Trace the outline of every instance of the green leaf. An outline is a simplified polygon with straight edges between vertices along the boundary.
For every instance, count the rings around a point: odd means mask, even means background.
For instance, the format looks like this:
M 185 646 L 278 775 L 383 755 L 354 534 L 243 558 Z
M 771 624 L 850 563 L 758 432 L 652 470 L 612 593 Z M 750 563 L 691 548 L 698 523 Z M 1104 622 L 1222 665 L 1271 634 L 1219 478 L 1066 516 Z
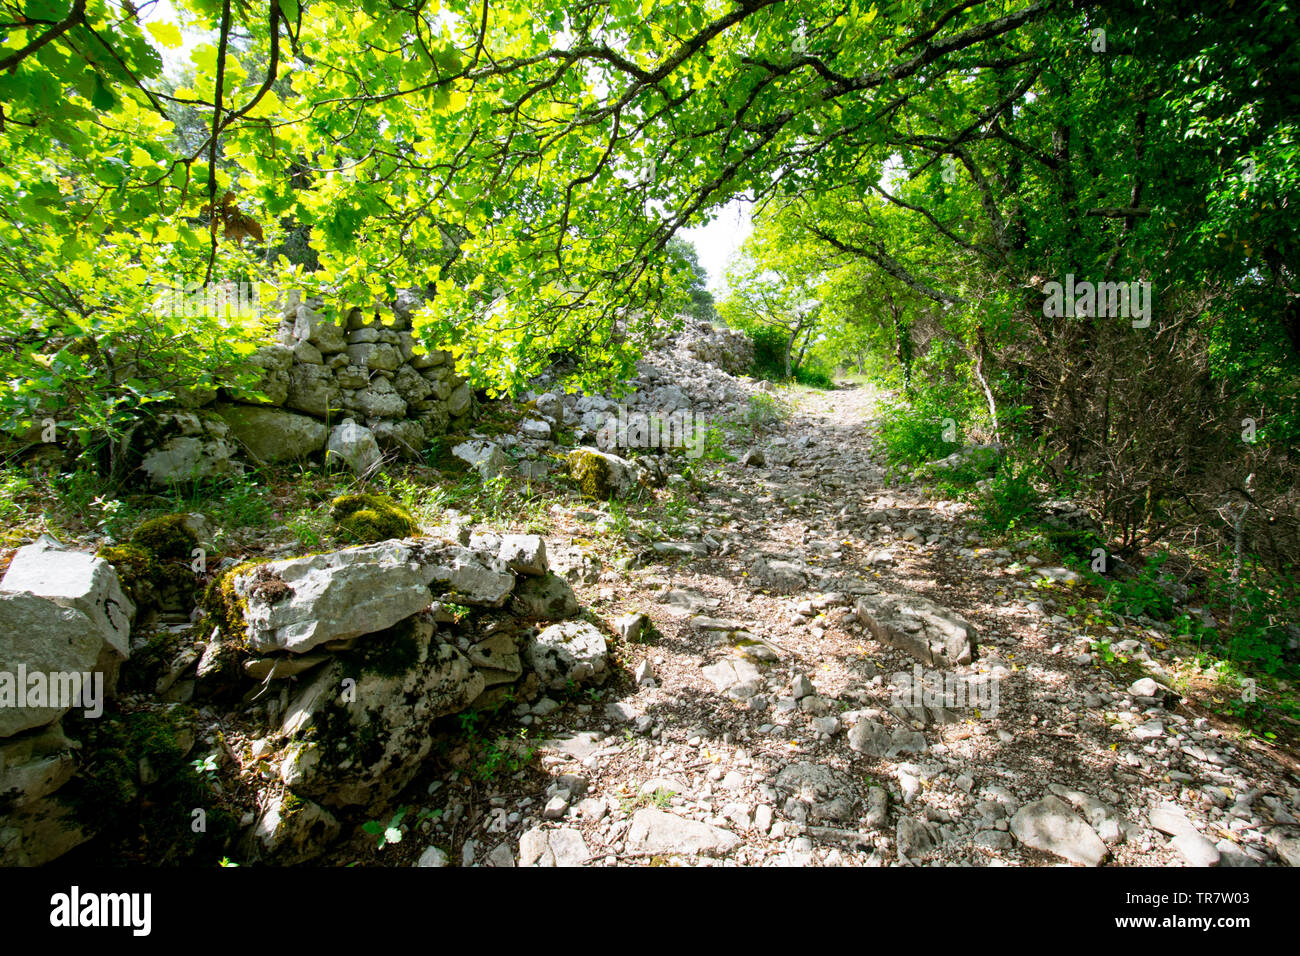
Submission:
M 146 24 L 146 29 L 160 44 L 168 48 L 174 49 L 182 46 L 183 40 L 179 28 L 174 24 L 167 22 L 151 22 Z

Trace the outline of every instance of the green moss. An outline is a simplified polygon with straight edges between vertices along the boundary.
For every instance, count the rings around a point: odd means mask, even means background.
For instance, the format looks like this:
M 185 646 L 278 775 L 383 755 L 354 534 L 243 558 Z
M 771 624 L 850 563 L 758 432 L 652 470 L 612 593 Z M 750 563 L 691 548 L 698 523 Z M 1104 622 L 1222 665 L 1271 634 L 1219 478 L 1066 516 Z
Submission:
M 331 507 L 331 516 L 341 531 L 354 540 L 365 543 L 369 543 L 413 536 L 419 532 L 419 527 L 414 518 L 396 502 L 386 496 L 374 494 L 351 494 L 335 498 Z
M 151 553 L 139 544 L 127 544 L 103 547 L 96 555 L 113 566 L 124 592 L 139 609 L 153 602 L 156 597 L 154 578 L 159 569 Z
M 267 563 L 271 559 L 255 559 L 238 565 L 222 572 L 213 579 L 205 591 L 200 604 L 208 617 L 225 638 L 238 641 L 242 646 L 246 640 L 247 632 L 245 620 L 247 601 L 233 590 L 233 583 L 236 576 L 255 567 Z
M 149 520 L 141 524 L 132 535 L 131 542 L 149 552 L 158 561 L 176 560 L 189 561 L 195 549 L 199 547 L 197 536 L 186 524 L 188 516 L 181 514 L 172 514 Z
M 383 677 L 399 677 L 408 672 L 419 663 L 420 643 L 416 637 L 416 628 L 420 625 L 415 618 L 409 618 L 381 632 L 368 636 L 360 647 L 339 656 L 343 663 L 345 676 L 359 677 L 361 673 L 371 673 Z
M 583 495 L 589 499 L 608 500 L 611 496 L 610 473 L 610 464 L 600 456 L 586 449 L 577 449 L 569 454 L 568 460 L 571 477 L 576 480 Z
M 199 547 L 197 536 L 186 524 L 187 515 L 173 514 L 149 520 L 141 524 L 132 535 L 129 543 L 103 548 L 98 555 L 114 566 L 124 590 L 140 610 L 154 606 L 186 613 L 197 601 L 197 580 L 190 564 L 194 551 Z
M 286 791 L 282 800 L 280 808 L 281 821 L 286 821 L 295 814 L 301 811 L 305 806 L 303 800 L 291 791 Z
M 219 857 L 238 831 L 237 819 L 221 805 L 224 798 L 211 788 L 209 775 L 196 772 L 178 741 L 183 724 L 193 721 L 193 713 L 182 708 L 153 708 L 138 711 L 106 714 L 97 720 L 70 716 L 67 731 L 82 742 L 82 764 L 76 777 L 55 795 L 82 826 L 99 835 L 84 851 L 93 865 L 208 863 Z M 206 832 L 194 832 L 191 825 L 196 807 L 205 811 Z M 156 781 L 146 786 L 140 782 L 141 759 L 147 760 Z

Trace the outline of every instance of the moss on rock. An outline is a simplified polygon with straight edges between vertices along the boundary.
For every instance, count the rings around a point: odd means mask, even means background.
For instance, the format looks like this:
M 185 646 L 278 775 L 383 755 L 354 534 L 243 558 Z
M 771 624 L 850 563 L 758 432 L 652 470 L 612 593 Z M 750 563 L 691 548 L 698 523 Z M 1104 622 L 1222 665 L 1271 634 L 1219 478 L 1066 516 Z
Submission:
M 74 817 L 82 827 L 99 835 L 78 857 L 89 865 L 209 863 L 220 856 L 238 830 L 238 822 L 225 806 L 227 799 L 212 788 L 209 774 L 197 772 L 187 757 L 194 741 L 195 714 L 187 708 L 172 706 L 105 714 L 100 720 L 70 716 L 67 731 L 82 741 L 82 766 L 77 776 L 55 795 L 55 799 L 72 810 Z M 197 833 L 192 826 L 195 808 L 204 809 L 206 829 Z
M 399 622 L 388 629 L 368 636 L 362 644 L 352 651 L 339 655 L 344 674 L 355 679 L 367 672 L 381 677 L 398 678 L 420 663 L 422 645 L 418 637 L 423 636 L 426 644 L 431 631 L 431 623 L 417 615 Z
M 153 603 L 156 599 L 155 578 L 159 570 L 151 552 L 137 544 L 108 545 L 97 552 L 97 556 L 113 566 L 124 592 L 138 609 Z
M 609 500 L 612 491 L 610 465 L 604 458 L 585 449 L 577 449 L 568 455 L 568 461 L 571 477 L 578 482 L 579 488 L 585 497 L 600 500 Z
M 131 543 L 145 549 L 158 561 L 179 560 L 189 561 L 195 549 L 199 547 L 197 535 L 189 526 L 189 515 L 173 514 L 149 520 L 142 523 L 131 536 Z
M 266 562 L 270 559 L 257 559 L 237 565 L 218 574 L 210 583 L 206 589 L 200 605 L 224 638 L 238 642 L 241 647 L 246 643 L 247 631 L 245 620 L 246 601 L 234 591 L 233 584 L 236 576 Z
M 140 611 L 150 607 L 186 612 L 197 603 L 197 579 L 190 562 L 199 545 L 197 536 L 189 525 L 189 515 L 173 514 L 145 521 L 135 530 L 128 543 L 109 546 L 99 550 L 98 556 L 113 566 L 124 591 Z
M 419 532 L 419 526 L 413 517 L 396 502 L 384 495 L 364 493 L 339 496 L 333 500 L 330 515 L 344 534 L 361 543 L 372 543 L 397 538 L 411 537 Z

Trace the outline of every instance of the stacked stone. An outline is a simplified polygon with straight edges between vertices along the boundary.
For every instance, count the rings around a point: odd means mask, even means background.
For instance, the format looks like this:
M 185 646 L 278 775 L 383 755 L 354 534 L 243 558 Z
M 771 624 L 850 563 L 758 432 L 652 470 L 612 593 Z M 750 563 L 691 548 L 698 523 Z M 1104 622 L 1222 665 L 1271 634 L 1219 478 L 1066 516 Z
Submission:
M 39 541 L 18 550 L 0 582 L 0 866 L 33 866 L 53 859 L 91 838 L 56 792 L 76 774 L 78 744 L 64 736 L 63 719 L 74 708 L 93 717 L 102 711 L 105 696 L 114 691 L 119 667 L 129 656 L 129 636 L 135 607 L 123 592 L 114 569 L 106 562 L 88 554 L 67 550 L 45 535 Z
M 416 459 L 428 442 L 472 410 L 472 390 L 456 372 L 449 352 L 417 350 L 410 317 L 424 302 L 417 292 L 403 290 L 391 305 L 381 303 L 368 309 L 352 308 L 341 321 L 322 311 L 323 302 L 291 295 L 282 310 L 275 344 L 261 347 L 249 359 L 261 371 L 259 384 L 251 390 L 227 390 L 227 401 L 216 402 L 215 392 L 194 399 L 195 412 L 177 412 L 163 419 L 165 439 L 145 453 L 142 468 L 157 483 L 235 473 L 243 469 L 236 450 L 242 448 L 249 458 L 264 463 L 303 458 L 329 448 L 357 471 L 372 466 L 382 449 Z

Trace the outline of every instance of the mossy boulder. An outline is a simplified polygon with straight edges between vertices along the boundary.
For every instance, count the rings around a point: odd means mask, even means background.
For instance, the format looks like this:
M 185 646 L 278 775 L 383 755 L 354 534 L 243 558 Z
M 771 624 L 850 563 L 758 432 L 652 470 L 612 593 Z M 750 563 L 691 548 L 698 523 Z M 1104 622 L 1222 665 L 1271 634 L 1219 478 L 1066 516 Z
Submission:
M 377 494 L 363 493 L 346 495 L 335 498 L 331 506 L 331 516 L 341 531 L 351 539 L 361 543 L 372 543 L 398 538 L 410 537 L 419 533 L 419 526 L 411 514 L 389 497 Z
M 195 528 L 197 516 L 185 514 L 171 514 L 145 521 L 134 531 L 128 543 L 109 546 L 100 550 L 97 556 L 108 562 L 116 571 L 124 591 L 140 610 L 151 607 L 184 613 L 193 608 L 198 600 L 198 581 L 191 564 L 200 545 Z
M 195 518 L 186 514 L 172 514 L 144 521 L 133 533 L 130 540 L 131 544 L 143 549 L 159 561 L 178 560 L 190 561 L 199 544 L 198 538 L 193 526 Z
M 570 475 L 576 482 L 585 497 L 597 500 L 606 500 L 625 497 L 635 491 L 641 481 L 634 463 L 620 457 L 588 447 L 582 447 L 570 452 L 567 460 Z
M 124 593 L 131 599 L 138 609 L 154 603 L 155 599 L 154 578 L 158 567 L 151 553 L 139 545 L 127 543 L 120 545 L 107 546 L 99 550 L 96 556 L 108 562 L 115 570 Z
M 210 587 L 204 606 L 228 639 L 257 654 L 285 651 L 302 654 L 330 641 L 341 641 L 375 633 L 427 608 L 431 600 L 430 581 L 438 569 L 429 567 L 422 548 L 408 540 L 389 540 L 311 556 L 241 565 L 228 571 Z

